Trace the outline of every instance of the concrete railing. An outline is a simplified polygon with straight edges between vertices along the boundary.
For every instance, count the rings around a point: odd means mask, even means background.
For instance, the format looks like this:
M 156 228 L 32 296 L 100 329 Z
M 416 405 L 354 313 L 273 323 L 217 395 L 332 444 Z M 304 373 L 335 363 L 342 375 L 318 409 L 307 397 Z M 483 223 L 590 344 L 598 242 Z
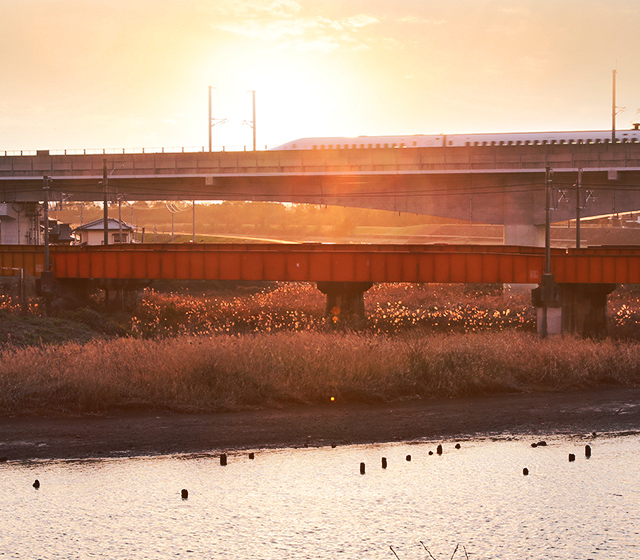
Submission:
M 208 148 L 201 146 L 191 146 L 187 147 L 159 147 L 127 148 L 87 148 L 65 149 L 39 150 L 0 150 L 0 157 L 23 157 L 36 156 L 42 153 L 47 153 L 50 155 L 103 155 L 126 154 L 178 153 L 186 153 L 209 152 Z M 231 146 L 214 146 L 212 152 L 233 152 L 238 151 L 243 152 L 252 151 L 252 146 L 229 145 Z M 266 144 L 264 150 L 271 149 Z M 264 148 L 260 147 L 257 149 L 261 150 Z
M 102 176 L 105 158 L 110 176 L 189 175 L 266 174 L 399 173 L 452 172 L 539 171 L 547 166 L 555 170 L 640 168 L 640 143 L 616 144 L 600 144 L 529 146 L 459 147 L 438 148 L 301 150 L 213 152 L 146 152 L 87 154 L 60 154 L 42 151 L 30 156 L 0 155 L 0 177 L 77 176 Z

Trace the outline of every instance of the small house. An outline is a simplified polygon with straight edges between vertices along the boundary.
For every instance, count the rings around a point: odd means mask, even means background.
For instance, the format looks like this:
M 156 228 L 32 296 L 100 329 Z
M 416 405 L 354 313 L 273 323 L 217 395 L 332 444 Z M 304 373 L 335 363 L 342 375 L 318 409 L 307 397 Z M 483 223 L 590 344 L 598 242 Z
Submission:
M 104 245 L 104 219 L 98 219 L 75 228 L 74 232 L 79 238 L 79 243 L 85 245 Z M 108 238 L 108 244 L 129 243 L 133 241 L 133 236 L 134 228 L 130 225 L 113 218 L 109 218 L 107 222 Z

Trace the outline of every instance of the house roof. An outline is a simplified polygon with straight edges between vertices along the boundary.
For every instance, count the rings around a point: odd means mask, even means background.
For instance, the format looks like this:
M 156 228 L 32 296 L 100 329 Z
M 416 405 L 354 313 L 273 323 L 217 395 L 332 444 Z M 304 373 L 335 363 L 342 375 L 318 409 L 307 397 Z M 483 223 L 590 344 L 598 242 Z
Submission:
M 99 219 L 81 225 L 74 229 L 74 231 L 103 230 L 104 230 L 104 219 Z M 107 224 L 107 229 L 110 231 L 115 230 L 120 231 L 120 221 L 113 218 L 109 218 Z M 122 230 L 127 231 L 133 230 L 132 226 L 123 221 L 122 224 Z

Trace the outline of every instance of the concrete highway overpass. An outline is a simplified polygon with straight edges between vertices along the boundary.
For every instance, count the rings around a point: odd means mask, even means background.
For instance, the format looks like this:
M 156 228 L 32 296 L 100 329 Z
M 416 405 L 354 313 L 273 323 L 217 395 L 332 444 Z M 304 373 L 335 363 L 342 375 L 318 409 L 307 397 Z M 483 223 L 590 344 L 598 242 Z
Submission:
M 107 177 L 106 196 L 112 202 L 120 195 L 127 200 L 220 200 L 273 201 L 370 208 L 454 218 L 476 223 L 504 225 L 506 244 L 543 245 L 545 214 L 545 171 L 548 166 L 553 172 L 553 223 L 575 218 L 578 170 L 582 168 L 581 213 L 584 217 L 640 210 L 640 143 L 594 143 L 584 144 L 344 149 L 261 151 L 251 152 L 129 153 L 77 154 L 42 151 L 28 155 L 6 154 L 0 157 L 0 218 L 9 216 L 10 205 L 43 201 L 43 176 L 52 177 L 50 200 L 100 201 L 105 198 L 104 173 Z

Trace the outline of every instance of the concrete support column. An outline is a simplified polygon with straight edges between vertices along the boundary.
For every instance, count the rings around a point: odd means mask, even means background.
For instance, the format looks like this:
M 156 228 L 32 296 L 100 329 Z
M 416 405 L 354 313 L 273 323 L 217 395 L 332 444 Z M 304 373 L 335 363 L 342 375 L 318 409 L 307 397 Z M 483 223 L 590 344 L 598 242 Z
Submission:
M 358 326 L 363 324 L 365 320 L 364 300 L 363 295 L 373 284 L 370 282 L 317 282 L 317 288 L 327 296 L 326 315 L 331 324 L 338 325 Z
M 147 280 L 107 279 L 102 279 L 97 286 L 105 292 L 105 304 L 108 308 L 120 310 L 130 310 L 134 309 L 138 302 L 141 300 L 144 290 L 151 282 Z
M 61 279 L 55 282 L 57 299 L 53 304 L 58 308 L 78 308 L 88 305 L 92 296 L 101 290 L 105 293 L 105 307 L 120 310 L 133 310 L 143 296 L 144 288 L 151 283 L 147 280 L 113 279 Z
M 541 247 L 545 247 L 545 226 L 522 224 L 504 224 L 504 240 L 503 244 L 509 246 L 518 246 Z M 536 284 L 507 284 L 504 289 L 515 294 L 522 294 L 527 292 L 536 288 Z
M 93 280 L 80 278 L 78 279 L 62 279 L 57 281 L 57 293 L 59 297 L 67 299 L 70 303 L 74 303 L 78 306 L 83 306 L 88 304 L 95 289 Z
M 537 247 L 545 247 L 545 229 L 544 225 L 514 224 L 504 224 L 504 245 L 526 246 Z
M 595 337 L 605 336 L 607 332 L 606 319 L 606 312 L 607 296 L 616 288 L 615 284 L 579 284 L 557 284 L 553 300 L 545 299 L 540 287 L 532 290 L 532 298 L 537 314 L 537 320 L 538 334 L 543 334 L 543 317 L 546 310 L 547 316 L 547 334 L 577 334 L 582 336 Z

